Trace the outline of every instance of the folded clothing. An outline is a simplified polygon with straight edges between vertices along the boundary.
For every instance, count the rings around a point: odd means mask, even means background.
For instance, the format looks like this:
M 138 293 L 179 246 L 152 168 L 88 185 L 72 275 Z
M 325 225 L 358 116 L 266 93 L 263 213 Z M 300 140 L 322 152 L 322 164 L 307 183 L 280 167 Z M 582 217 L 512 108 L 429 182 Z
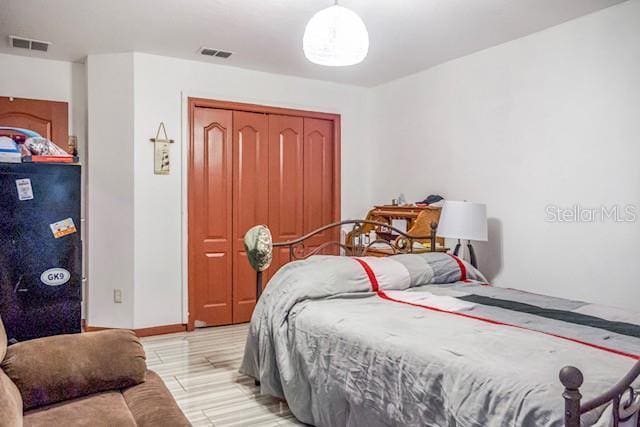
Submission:
M 5 136 L 0 136 L 0 162 L 11 163 L 21 163 L 21 155 L 20 150 L 17 145 L 13 139 Z

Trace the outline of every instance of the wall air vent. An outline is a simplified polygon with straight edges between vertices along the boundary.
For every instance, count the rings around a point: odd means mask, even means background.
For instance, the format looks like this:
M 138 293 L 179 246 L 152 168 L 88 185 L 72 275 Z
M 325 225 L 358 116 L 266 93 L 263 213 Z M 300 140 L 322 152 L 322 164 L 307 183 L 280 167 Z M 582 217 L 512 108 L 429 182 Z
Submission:
M 9 42 L 11 47 L 38 51 L 47 52 L 49 47 L 52 44 L 49 42 L 30 39 L 14 36 L 9 36 Z
M 202 47 L 199 51 L 202 55 L 216 57 L 225 59 L 230 57 L 232 54 L 232 52 Z

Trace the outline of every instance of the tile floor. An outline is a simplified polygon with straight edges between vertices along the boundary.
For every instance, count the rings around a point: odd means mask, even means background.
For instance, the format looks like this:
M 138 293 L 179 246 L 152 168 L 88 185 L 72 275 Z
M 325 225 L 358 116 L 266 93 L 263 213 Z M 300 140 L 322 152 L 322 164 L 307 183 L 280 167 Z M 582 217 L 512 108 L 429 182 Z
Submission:
M 254 426 L 258 427 L 303 425 L 295 419 L 284 402 L 260 394 L 252 379 L 238 373 L 243 353 L 248 324 L 200 329 L 196 331 L 144 338 L 143 343 L 147 356 L 148 366 L 162 377 L 184 412 L 194 426 Z

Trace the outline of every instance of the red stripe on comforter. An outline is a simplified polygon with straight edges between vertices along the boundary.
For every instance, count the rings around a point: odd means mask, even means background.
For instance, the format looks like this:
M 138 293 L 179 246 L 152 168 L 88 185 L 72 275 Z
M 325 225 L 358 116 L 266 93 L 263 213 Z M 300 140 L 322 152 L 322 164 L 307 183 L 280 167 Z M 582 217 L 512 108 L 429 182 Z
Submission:
M 468 278 L 467 277 L 467 272 L 466 267 L 462 261 L 461 259 L 456 256 L 451 254 L 446 254 L 452 257 L 456 262 L 457 263 L 460 270 L 460 281 L 465 283 L 469 282 Z
M 515 328 L 543 334 L 589 347 L 636 360 L 640 360 L 640 355 L 634 354 L 611 348 L 588 342 L 579 339 L 542 331 L 483 317 L 471 315 L 465 313 L 447 310 L 431 306 L 395 299 L 386 294 L 380 287 L 377 279 L 373 271 L 366 261 L 358 258 L 354 258 L 364 269 L 369 280 L 373 291 L 381 298 L 385 300 L 437 312 L 475 320 L 491 324 Z M 462 263 L 454 257 L 461 265 L 461 272 L 466 272 Z
M 354 258 L 355 262 L 356 261 L 362 266 L 366 273 L 371 284 L 373 292 L 380 292 L 379 285 L 379 284 L 375 275 L 375 274 L 371 268 L 368 263 L 367 263 L 363 260 L 358 258 Z

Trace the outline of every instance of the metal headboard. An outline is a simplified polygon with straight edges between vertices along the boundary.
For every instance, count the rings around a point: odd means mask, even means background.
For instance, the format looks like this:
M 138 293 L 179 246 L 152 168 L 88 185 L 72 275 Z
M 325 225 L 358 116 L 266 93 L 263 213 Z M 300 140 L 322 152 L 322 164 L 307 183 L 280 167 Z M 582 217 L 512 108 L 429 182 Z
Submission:
M 632 384 L 640 375 L 640 362 L 639 360 L 625 376 L 607 391 L 581 404 L 582 396 L 579 389 L 584 379 L 582 372 L 578 368 L 571 366 L 566 366 L 560 371 L 559 376 L 561 382 L 565 388 L 563 395 L 565 406 L 565 427 L 581 427 L 581 415 L 609 403 L 612 404 L 613 427 L 618 427 L 620 423 L 631 419 L 640 409 L 640 395 L 632 388 Z M 635 425 L 640 426 L 640 415 Z
M 429 251 L 436 251 L 436 235 L 437 223 L 430 224 L 430 236 L 419 236 L 411 235 L 384 222 L 368 220 L 346 220 L 325 225 L 303 236 L 289 241 L 273 243 L 273 248 L 289 248 L 289 261 L 301 260 L 320 253 L 327 248 L 336 247 L 342 250 L 346 256 L 366 256 L 367 252 L 376 244 L 383 244 L 388 245 L 393 254 L 412 253 L 414 248 L 414 243 L 428 240 L 430 244 Z M 305 241 L 329 230 L 337 228 L 341 230 L 345 226 L 352 225 L 351 234 L 352 243 L 343 243 L 339 241 L 327 241 L 310 251 L 305 251 Z M 383 227 L 394 232 L 400 236 L 393 241 L 379 239 L 365 244 L 360 237 L 362 228 L 365 224 Z M 263 283 L 262 272 L 258 271 L 256 278 L 256 302 L 262 293 Z

